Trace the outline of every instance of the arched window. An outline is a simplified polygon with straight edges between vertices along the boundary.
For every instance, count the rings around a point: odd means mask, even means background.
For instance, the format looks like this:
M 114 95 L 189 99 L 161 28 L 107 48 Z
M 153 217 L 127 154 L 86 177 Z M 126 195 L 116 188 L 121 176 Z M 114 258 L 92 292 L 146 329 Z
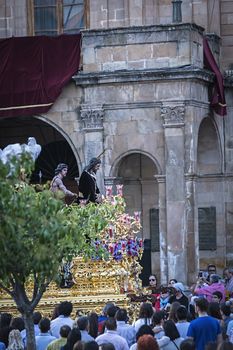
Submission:
M 70 34 L 78 33 L 82 29 L 87 27 L 88 0 L 28 0 L 28 35 L 45 35 L 54 36 L 65 33 Z

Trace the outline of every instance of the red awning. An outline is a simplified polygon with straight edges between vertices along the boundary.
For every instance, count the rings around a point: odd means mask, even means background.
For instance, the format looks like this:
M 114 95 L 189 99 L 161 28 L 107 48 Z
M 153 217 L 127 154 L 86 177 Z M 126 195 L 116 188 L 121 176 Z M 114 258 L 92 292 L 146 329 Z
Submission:
M 208 41 L 205 37 L 203 40 L 204 56 L 204 67 L 212 71 L 215 75 L 214 89 L 211 101 L 211 105 L 216 113 L 222 116 L 226 115 L 227 114 L 225 98 L 224 90 L 223 79 L 222 75 L 220 71 L 213 55 L 209 46 Z
M 55 101 L 61 92 L 64 86 L 78 70 L 79 67 L 81 46 L 81 34 L 75 35 L 63 35 L 55 37 L 42 36 L 28 37 L 16 37 L 0 40 L 0 117 L 23 116 L 41 113 L 46 113 Z

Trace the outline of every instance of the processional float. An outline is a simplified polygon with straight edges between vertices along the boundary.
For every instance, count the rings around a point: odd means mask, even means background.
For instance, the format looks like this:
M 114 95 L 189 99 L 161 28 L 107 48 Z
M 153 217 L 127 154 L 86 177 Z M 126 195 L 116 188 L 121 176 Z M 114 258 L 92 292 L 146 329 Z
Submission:
M 41 312 L 45 316 L 50 316 L 56 305 L 63 301 L 71 301 L 74 306 L 74 310 L 82 310 L 83 314 L 92 311 L 100 313 L 107 302 L 114 302 L 120 307 L 127 308 L 132 319 L 139 305 L 131 302 L 130 295 L 139 295 L 142 290 L 141 282 L 139 275 L 142 269 L 139 262 L 143 252 L 143 243 L 142 239 L 137 237 L 140 231 L 140 212 L 135 212 L 133 217 L 127 214 L 122 209 L 124 203 L 122 192 L 122 185 L 116 185 L 117 195 L 112 194 L 112 186 L 106 186 L 106 200 L 111 205 L 116 205 L 116 201 L 121 202 L 121 209 L 116 213 L 115 217 L 100 234 L 100 239 L 94 242 L 97 250 L 99 246 L 107 252 L 104 257 L 98 258 L 98 256 L 86 259 L 82 256 L 75 257 L 70 264 L 64 264 L 61 268 L 60 274 L 62 275 L 63 285 L 52 282 L 47 289 L 39 303 L 36 309 Z M 4 291 L 0 291 L 0 311 L 17 314 L 17 310 L 13 301 Z M 29 283 L 28 288 L 29 294 L 33 287 Z M 82 203 L 79 205 L 86 205 Z

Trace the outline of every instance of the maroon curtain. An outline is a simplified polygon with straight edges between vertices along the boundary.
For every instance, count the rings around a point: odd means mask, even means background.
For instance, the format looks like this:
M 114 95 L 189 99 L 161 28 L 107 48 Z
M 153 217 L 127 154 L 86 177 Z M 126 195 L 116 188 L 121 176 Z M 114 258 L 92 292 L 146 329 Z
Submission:
M 204 57 L 204 67 L 212 71 L 215 75 L 214 87 L 213 94 L 211 101 L 211 105 L 216 113 L 222 116 L 226 115 L 227 114 L 224 90 L 223 78 L 213 55 L 209 46 L 208 42 L 206 38 L 203 39 Z
M 63 35 L 55 37 L 42 36 L 30 37 L 16 37 L 0 40 L 0 117 L 5 117 L 27 115 L 31 115 L 41 113 L 46 113 L 55 101 L 61 92 L 64 86 L 78 70 L 80 59 L 81 33 L 76 35 Z

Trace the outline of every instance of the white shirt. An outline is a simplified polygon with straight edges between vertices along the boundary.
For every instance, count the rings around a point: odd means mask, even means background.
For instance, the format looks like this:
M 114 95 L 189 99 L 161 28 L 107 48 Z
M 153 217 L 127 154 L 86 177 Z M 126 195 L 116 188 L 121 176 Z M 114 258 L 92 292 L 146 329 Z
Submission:
M 129 346 L 129 347 L 133 344 L 135 343 L 135 338 L 136 334 L 135 329 L 133 326 L 126 323 L 124 322 L 126 321 L 117 321 L 117 333 L 124 338 L 125 338 Z
M 65 317 L 64 315 L 60 315 L 55 319 L 51 321 L 51 325 L 50 330 L 51 330 L 51 334 L 57 338 L 61 337 L 60 336 L 60 329 L 63 325 L 67 325 L 71 327 L 72 330 L 74 321 L 69 317 Z
M 138 319 L 137 321 L 135 321 L 133 325 L 135 329 L 136 333 L 137 333 L 141 326 L 144 325 L 149 325 L 147 326 L 151 325 L 152 321 L 152 320 L 148 318 L 144 319 L 146 318 L 142 318 Z

